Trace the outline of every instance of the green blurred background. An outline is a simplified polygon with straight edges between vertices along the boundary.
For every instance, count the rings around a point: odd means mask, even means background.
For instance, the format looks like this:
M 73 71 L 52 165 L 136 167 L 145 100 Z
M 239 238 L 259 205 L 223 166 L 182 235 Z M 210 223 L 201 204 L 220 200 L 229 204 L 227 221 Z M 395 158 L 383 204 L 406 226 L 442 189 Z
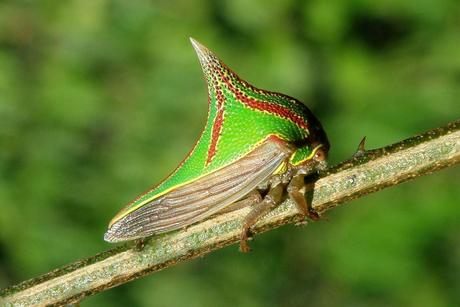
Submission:
M 296 0 L 148 1 L 77 0 L 73 1 L 0 1 L 0 289 L 112 247 L 101 239 L 108 222 L 125 203 L 168 174 L 188 152 L 202 128 L 206 115 L 206 91 L 198 61 L 187 37 L 192 36 L 212 49 L 243 78 L 260 87 L 285 93 L 304 101 L 319 117 L 331 140 L 331 164 L 349 158 L 362 136 L 367 135 L 369 148 L 383 146 L 460 118 L 460 6 L 458 1 L 422 0 L 300 1 Z M 452 168 L 354 201 L 327 214 L 329 220 L 313 223 L 306 228 L 288 226 L 257 237 L 250 255 L 242 255 L 234 245 L 202 258 L 149 276 L 83 300 L 82 306 L 460 306 L 460 215 L 459 168 Z

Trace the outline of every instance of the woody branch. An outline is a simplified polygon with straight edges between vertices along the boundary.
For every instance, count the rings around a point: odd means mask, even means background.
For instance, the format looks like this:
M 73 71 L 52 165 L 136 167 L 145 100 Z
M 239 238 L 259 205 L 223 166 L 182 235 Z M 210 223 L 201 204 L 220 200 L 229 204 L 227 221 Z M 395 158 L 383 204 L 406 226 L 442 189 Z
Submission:
M 83 298 L 190 259 L 204 255 L 212 251 L 237 242 L 244 217 L 249 211 L 249 207 L 214 217 L 187 229 L 151 238 L 142 250 L 138 251 L 133 244 L 127 244 L 104 252 L 89 258 L 81 260 L 41 276 L 0 291 L 0 306 L 20 306 L 61 305 L 77 302 Z M 353 158 L 330 169 L 314 183 L 314 189 L 311 195 L 312 205 L 317 212 L 323 213 L 339 204 L 429 173 L 456 164 L 460 162 L 460 119 L 447 125 L 383 148 L 364 152 Z M 291 201 L 287 200 L 256 224 L 253 232 L 258 233 L 278 227 L 285 224 L 299 222 L 301 218 Z

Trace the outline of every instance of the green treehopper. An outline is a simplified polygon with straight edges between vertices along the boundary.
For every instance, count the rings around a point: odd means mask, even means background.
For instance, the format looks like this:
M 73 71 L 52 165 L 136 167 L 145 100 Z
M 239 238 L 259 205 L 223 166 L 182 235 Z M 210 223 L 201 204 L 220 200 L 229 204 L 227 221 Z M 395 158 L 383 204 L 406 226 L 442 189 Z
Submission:
M 329 144 L 327 137 L 319 121 L 303 103 L 286 95 L 256 88 L 240 78 L 207 48 L 195 40 L 190 39 L 201 63 L 208 89 L 208 115 L 206 124 L 198 140 L 188 155 L 172 174 L 153 188 L 135 199 L 125 207 L 112 219 L 104 238 L 108 243 L 142 238 L 179 229 L 200 221 L 221 211 L 244 206 L 252 206 L 252 210 L 245 219 L 241 234 L 240 250 L 244 252 L 250 251 L 247 241 L 251 226 L 279 203 L 286 196 L 291 197 L 301 213 L 312 218 L 318 218 L 317 214 L 310 209 L 304 196 L 305 192 L 304 177 L 325 168 Z

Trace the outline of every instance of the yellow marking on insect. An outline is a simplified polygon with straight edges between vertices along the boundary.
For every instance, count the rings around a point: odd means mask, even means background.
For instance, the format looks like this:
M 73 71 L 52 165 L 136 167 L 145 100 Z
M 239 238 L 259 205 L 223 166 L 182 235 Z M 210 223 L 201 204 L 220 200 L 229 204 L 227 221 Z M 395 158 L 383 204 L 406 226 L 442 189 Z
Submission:
M 273 173 L 273 175 L 281 174 L 285 172 L 287 169 L 287 162 L 285 161 L 283 161 Z
M 291 164 L 295 166 L 299 165 L 299 164 L 303 163 L 308 160 L 311 160 L 314 156 L 319 148 L 323 147 L 323 144 L 318 144 L 320 145 L 316 146 L 310 154 L 309 156 L 308 156 L 304 159 L 295 163 L 293 163 L 291 162 L 295 154 L 295 152 L 291 155 L 290 160 Z
M 126 210 L 120 210 L 112 219 L 109 223 L 109 229 L 115 223 L 119 220 L 136 210 L 148 203 L 176 189 L 193 182 L 198 180 L 229 165 L 234 161 L 215 169 L 209 172 L 203 174 L 197 177 L 181 183 L 171 187 L 167 189 L 144 200 L 138 204 Z M 246 155 L 258 147 L 268 139 L 274 135 L 280 139 L 284 140 L 281 135 L 275 134 L 270 134 L 265 138 L 258 142 L 248 149 L 246 153 L 242 154 L 241 157 Z

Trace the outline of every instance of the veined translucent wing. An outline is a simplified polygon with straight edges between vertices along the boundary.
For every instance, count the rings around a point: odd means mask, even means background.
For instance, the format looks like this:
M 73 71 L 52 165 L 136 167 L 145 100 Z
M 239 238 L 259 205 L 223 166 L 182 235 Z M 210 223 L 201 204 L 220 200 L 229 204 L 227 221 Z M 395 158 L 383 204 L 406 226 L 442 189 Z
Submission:
M 136 239 L 170 231 L 184 227 L 206 218 L 245 196 L 276 171 L 279 166 L 291 155 L 292 150 L 285 142 L 269 138 L 245 156 L 228 165 L 192 182 L 179 187 L 153 200 L 125 216 L 113 224 L 106 233 L 104 239 L 109 242 L 113 242 Z

